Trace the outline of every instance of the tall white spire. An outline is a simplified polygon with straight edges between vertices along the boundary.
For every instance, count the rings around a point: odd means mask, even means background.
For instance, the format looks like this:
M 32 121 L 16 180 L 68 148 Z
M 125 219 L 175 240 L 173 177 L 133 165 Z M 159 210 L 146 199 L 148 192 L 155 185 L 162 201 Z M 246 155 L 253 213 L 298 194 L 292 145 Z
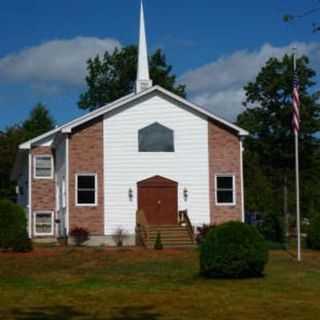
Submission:
M 143 1 L 141 0 L 140 17 L 140 28 L 139 37 L 138 60 L 137 77 L 136 84 L 136 93 L 138 93 L 151 87 L 152 87 L 152 81 L 150 78 L 149 69 L 148 54 L 146 36 L 145 27 L 144 10 L 143 5 Z

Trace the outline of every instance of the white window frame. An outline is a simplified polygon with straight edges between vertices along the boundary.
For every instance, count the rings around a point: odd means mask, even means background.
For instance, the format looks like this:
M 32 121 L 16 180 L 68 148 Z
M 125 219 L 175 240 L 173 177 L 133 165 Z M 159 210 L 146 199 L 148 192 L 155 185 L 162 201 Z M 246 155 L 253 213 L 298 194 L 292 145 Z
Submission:
M 97 207 L 98 205 L 98 177 L 96 173 L 79 173 L 75 174 L 75 203 L 77 207 Z M 86 204 L 80 203 L 78 203 L 78 177 L 81 176 L 94 176 L 95 178 L 95 202 L 91 204 L 91 203 Z
M 51 181 L 54 177 L 54 165 L 53 156 L 49 154 L 40 154 L 38 155 L 34 155 L 33 160 L 33 173 L 34 179 L 51 179 Z M 41 158 L 39 157 L 50 157 L 51 161 L 51 175 L 46 177 L 41 176 L 37 176 L 36 172 L 37 172 L 36 168 L 37 158 Z
M 54 212 L 52 211 L 48 211 L 44 210 L 40 211 L 38 210 L 33 212 L 33 234 L 36 236 L 54 236 Z M 51 216 L 51 232 L 49 233 L 38 233 L 36 230 L 36 216 L 39 214 L 50 214 Z
M 216 174 L 215 177 L 215 205 L 218 206 L 235 206 L 236 204 L 236 185 L 235 180 L 236 178 L 234 174 Z M 227 177 L 232 178 L 233 184 L 233 202 L 224 203 L 218 202 L 218 186 L 217 179 L 221 177 Z

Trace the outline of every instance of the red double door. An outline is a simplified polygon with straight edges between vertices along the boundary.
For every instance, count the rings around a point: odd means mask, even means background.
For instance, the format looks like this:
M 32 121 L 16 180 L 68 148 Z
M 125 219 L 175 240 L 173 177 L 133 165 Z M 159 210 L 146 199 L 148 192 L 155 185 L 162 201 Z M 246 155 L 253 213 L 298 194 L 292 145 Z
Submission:
M 155 176 L 148 179 L 142 181 L 138 183 L 138 204 L 139 210 L 143 210 L 145 214 L 148 224 L 155 225 L 172 225 L 177 224 L 178 204 L 178 186 L 177 182 L 170 180 L 160 176 Z

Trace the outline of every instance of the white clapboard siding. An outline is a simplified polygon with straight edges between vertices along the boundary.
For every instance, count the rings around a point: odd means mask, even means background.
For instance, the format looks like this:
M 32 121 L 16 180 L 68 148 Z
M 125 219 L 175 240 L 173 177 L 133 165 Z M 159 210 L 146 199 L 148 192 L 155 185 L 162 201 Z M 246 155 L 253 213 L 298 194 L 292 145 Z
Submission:
M 208 127 L 207 120 L 159 96 L 154 96 L 146 99 L 115 114 L 106 116 L 104 120 L 104 149 L 105 201 L 105 231 L 108 235 L 113 233 L 116 228 L 121 227 L 130 233 L 134 233 L 136 222 L 137 198 L 137 182 L 156 175 L 171 179 L 179 183 L 178 202 L 179 210 L 187 209 L 192 223 L 196 225 L 209 222 L 209 194 L 208 141 Z M 175 153 L 138 153 L 138 130 L 155 122 L 158 122 L 174 131 L 175 147 Z M 185 187 L 188 191 L 188 198 L 186 202 L 182 194 Z M 133 191 L 133 200 L 129 201 L 128 192 L 131 187 Z

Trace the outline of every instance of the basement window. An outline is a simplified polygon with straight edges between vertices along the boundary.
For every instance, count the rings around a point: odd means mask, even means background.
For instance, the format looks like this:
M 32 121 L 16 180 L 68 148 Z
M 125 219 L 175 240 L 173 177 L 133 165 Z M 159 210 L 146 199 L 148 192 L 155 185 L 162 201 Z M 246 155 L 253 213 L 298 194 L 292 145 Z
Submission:
M 97 204 L 97 175 L 95 174 L 77 174 L 76 177 L 76 205 L 79 206 L 96 206 Z
M 216 204 L 219 205 L 235 205 L 235 177 L 231 175 L 217 175 L 216 178 Z
M 50 155 L 38 155 L 34 157 L 34 178 L 39 179 L 52 179 L 53 177 L 53 157 Z
M 34 217 L 33 221 L 34 233 L 35 236 L 53 236 L 54 234 L 54 227 L 53 229 L 54 223 L 54 217 L 53 212 L 49 211 L 34 212 Z

